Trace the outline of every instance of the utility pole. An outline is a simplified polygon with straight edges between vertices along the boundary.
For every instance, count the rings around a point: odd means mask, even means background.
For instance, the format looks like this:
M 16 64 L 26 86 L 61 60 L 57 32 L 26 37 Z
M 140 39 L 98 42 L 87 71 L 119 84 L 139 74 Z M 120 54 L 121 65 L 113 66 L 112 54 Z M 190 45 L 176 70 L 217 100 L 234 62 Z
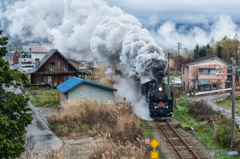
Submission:
M 179 51 L 181 44 L 182 43 L 176 43 L 178 44 L 178 48 L 177 61 L 178 61 L 177 64 L 177 74 L 178 76 L 179 68 Z
M 12 56 L 11 49 L 11 44 L 10 47 L 10 67 L 11 65 L 11 60 Z
M 168 53 L 168 86 L 170 83 L 170 76 L 169 78 L 170 70 L 169 64 L 170 62 L 170 53 Z M 168 99 L 170 99 L 170 89 L 168 89 Z
M 232 68 L 232 72 L 233 70 L 232 75 L 232 127 L 231 142 L 231 147 L 233 146 L 235 138 L 235 70 L 236 64 L 235 55 L 233 55 L 232 60 L 233 63 Z

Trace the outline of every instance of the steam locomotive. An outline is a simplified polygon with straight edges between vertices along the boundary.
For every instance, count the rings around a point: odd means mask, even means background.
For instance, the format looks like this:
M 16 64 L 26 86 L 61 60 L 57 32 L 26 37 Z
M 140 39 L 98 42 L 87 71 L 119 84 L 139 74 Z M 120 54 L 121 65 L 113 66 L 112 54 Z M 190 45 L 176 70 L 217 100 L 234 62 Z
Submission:
M 159 84 L 156 80 L 152 79 L 151 81 L 141 84 L 140 78 L 136 77 L 138 76 L 133 76 L 133 78 L 135 81 L 135 89 L 139 92 L 144 96 L 145 96 L 145 99 L 148 104 L 150 115 L 150 117 L 156 120 L 164 120 L 169 119 L 172 117 L 173 111 L 173 94 L 171 91 L 171 96 L 169 99 L 165 91 L 165 85 L 166 84 L 162 83 Z

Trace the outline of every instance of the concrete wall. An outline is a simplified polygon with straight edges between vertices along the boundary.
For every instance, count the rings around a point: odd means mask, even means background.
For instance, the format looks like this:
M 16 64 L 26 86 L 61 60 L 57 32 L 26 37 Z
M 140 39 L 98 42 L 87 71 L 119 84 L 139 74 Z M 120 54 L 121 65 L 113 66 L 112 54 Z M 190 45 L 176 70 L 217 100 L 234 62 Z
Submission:
M 103 101 L 103 102 L 106 101 L 110 100 L 112 101 L 114 96 L 113 91 L 108 90 L 98 87 L 86 84 L 83 84 L 68 92 L 68 99 L 73 100 L 77 98 L 80 98 L 84 100 L 96 100 L 100 102 Z
M 181 72 L 181 77 L 182 87 L 185 81 L 185 85 L 186 89 L 189 81 L 189 68 L 187 67 L 183 67 L 181 69 L 182 74 Z M 184 68 L 184 75 L 183 72 L 183 68 Z
M 38 58 L 40 62 L 41 60 L 47 53 L 33 53 L 32 51 L 31 56 L 31 57 L 33 61 L 31 62 L 35 64 L 35 59 Z

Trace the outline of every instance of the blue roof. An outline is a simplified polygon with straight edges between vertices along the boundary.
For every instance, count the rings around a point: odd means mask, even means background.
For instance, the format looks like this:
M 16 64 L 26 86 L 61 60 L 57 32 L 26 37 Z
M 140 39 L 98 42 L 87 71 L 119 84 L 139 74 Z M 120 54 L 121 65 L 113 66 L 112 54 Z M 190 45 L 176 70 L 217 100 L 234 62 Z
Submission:
M 98 87 L 100 87 L 111 90 L 116 91 L 118 90 L 111 87 L 104 85 L 94 82 L 83 79 L 81 78 L 73 77 L 69 79 L 58 86 L 57 85 L 57 90 L 58 88 L 61 92 L 65 93 L 77 86 L 83 83 L 94 85 Z
M 211 79 L 198 79 L 198 80 L 200 84 L 200 85 L 204 85 L 212 83 L 210 80 Z

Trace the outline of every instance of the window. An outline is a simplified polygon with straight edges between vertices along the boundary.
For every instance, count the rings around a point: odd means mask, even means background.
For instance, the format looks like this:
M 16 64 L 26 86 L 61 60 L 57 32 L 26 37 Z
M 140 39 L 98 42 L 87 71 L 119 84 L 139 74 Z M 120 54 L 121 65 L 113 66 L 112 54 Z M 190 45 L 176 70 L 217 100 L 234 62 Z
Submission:
M 16 54 L 17 57 L 19 54 Z
M 207 69 L 208 68 L 204 69 L 206 68 L 202 69 L 199 69 L 199 75 L 214 75 L 218 72 L 217 71 L 215 68 L 211 68 Z
M 58 66 L 62 65 L 61 64 L 59 60 L 58 62 Z
M 184 73 L 184 66 L 183 68 L 183 75 Z
M 31 47 L 30 50 L 31 52 Z
M 52 67 L 55 66 L 55 62 L 48 62 L 47 65 L 48 67 Z

